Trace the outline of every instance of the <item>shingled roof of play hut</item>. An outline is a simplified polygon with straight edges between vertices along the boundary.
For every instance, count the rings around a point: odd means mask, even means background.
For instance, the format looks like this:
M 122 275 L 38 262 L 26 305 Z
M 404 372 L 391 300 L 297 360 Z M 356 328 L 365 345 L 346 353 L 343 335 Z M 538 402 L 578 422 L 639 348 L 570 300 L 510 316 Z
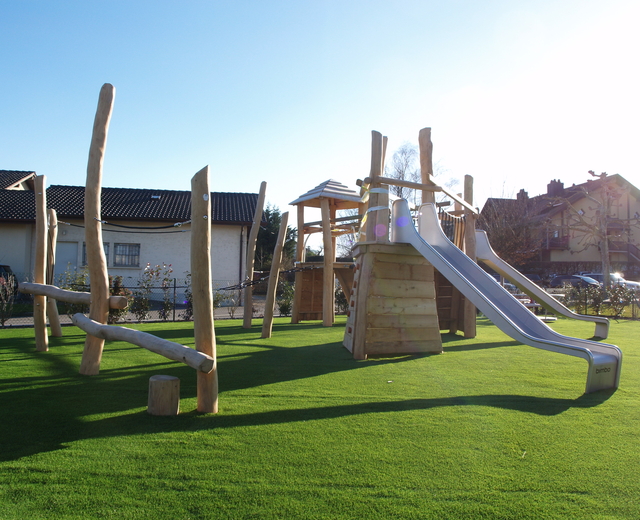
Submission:
M 336 209 L 346 209 L 357 208 L 361 200 L 360 195 L 339 182 L 332 179 L 329 179 L 293 201 L 289 205 L 296 205 L 301 204 L 307 207 L 320 207 L 320 198 L 326 198 L 333 199 L 336 205 Z

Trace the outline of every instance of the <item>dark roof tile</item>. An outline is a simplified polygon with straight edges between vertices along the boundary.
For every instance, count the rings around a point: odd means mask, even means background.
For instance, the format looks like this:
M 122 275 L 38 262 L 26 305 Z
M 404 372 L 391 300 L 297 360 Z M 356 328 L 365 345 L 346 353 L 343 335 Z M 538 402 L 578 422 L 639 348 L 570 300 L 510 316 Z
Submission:
M 191 195 L 189 191 L 113 188 L 102 188 L 101 206 L 101 218 L 105 220 L 134 220 L 182 222 L 190 219 L 191 203 Z M 212 223 L 251 224 L 259 195 L 251 193 L 223 193 L 215 192 L 211 194 Z M 53 185 L 47 189 L 47 207 L 56 209 L 59 218 L 83 218 L 84 208 L 84 187 Z M 0 220 L 21 221 L 33 221 L 35 216 L 34 192 L 26 191 L 0 190 Z
M 35 172 L 29 171 L 2 170 L 0 171 L 0 189 L 5 190 L 26 179 L 35 176 Z

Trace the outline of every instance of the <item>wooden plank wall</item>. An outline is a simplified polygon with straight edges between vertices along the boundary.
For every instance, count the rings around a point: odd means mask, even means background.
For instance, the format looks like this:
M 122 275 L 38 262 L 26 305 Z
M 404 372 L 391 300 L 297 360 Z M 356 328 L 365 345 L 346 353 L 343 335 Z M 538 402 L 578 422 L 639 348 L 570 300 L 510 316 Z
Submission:
M 399 244 L 380 244 L 362 243 L 357 246 L 354 285 L 350 299 L 350 310 L 343 344 L 351 351 L 356 359 L 365 359 L 369 356 L 395 355 L 411 353 L 442 353 L 442 348 L 435 296 L 434 268 L 410 246 Z

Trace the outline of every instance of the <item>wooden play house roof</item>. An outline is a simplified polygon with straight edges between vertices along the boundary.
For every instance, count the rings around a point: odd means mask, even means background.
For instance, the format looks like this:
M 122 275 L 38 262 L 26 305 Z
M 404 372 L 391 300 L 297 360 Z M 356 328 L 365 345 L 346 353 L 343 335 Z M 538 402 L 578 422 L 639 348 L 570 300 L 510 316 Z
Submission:
M 337 181 L 329 179 L 293 201 L 289 205 L 302 205 L 308 207 L 320 207 L 320 199 L 323 198 L 333 199 L 335 201 L 336 209 L 346 209 L 357 208 L 362 199 L 359 194 Z

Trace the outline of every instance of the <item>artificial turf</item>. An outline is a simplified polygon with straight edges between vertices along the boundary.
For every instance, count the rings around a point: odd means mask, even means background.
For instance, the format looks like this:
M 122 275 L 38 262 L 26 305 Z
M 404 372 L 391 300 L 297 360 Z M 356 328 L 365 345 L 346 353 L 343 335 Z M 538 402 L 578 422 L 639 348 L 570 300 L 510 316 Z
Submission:
M 341 345 L 344 321 L 341 317 L 332 329 L 316 323 L 293 325 L 276 318 L 272 339 L 260 339 L 260 322 L 247 331 L 238 320 L 216 321 L 220 388 L 220 413 L 211 416 L 196 413 L 196 376 L 192 369 L 121 341 L 106 344 L 99 376 L 78 375 L 85 333 L 74 327 L 64 328 L 64 338 L 50 338 L 50 352 L 34 352 L 33 329 L 0 330 L 0 519 L 114 518 L 231 519 L 367 519 L 372 518 L 433 519 L 585 519 L 640 518 L 640 344 L 640 322 L 613 323 L 608 341 L 622 347 L 624 358 L 620 389 L 583 395 L 587 366 L 585 361 L 520 345 L 481 318 L 475 340 L 444 334 L 444 354 L 355 361 Z M 156 374 L 176 375 L 181 381 L 181 414 L 177 417 L 156 417 L 146 414 L 148 378 Z M 192 323 L 144 324 L 135 327 L 187 345 L 193 345 Z M 589 338 L 593 326 L 560 319 L 553 327 L 564 334 Z

